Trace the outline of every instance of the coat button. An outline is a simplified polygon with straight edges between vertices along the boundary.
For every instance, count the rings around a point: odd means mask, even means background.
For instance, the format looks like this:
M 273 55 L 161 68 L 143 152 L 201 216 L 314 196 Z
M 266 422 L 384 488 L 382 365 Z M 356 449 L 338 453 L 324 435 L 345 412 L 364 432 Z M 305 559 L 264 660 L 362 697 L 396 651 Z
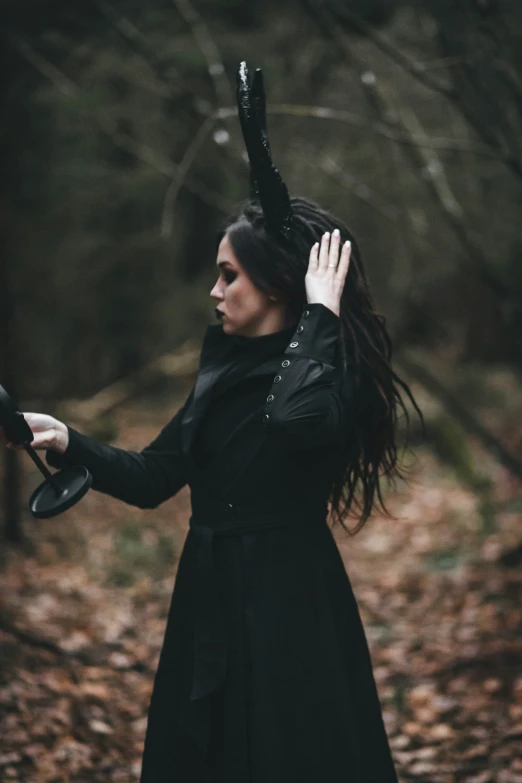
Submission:
M 274 383 L 279 383 L 281 381 L 282 377 L 281 375 L 276 375 L 274 379 Z
M 268 414 L 265 414 L 263 417 L 262 421 L 266 424 L 269 420 L 269 418 L 270 418 Z
M 305 310 L 303 314 L 304 319 L 305 318 L 308 318 L 310 313 L 309 310 Z
M 298 330 L 296 330 L 298 334 L 300 334 L 304 331 L 304 327 L 301 325 L 296 329 Z
M 270 394 L 267 398 L 266 402 L 271 403 L 275 398 L 273 394 Z
M 284 360 L 282 363 L 282 367 L 288 367 L 290 365 L 290 361 L 288 360 Z
M 294 341 L 290 343 L 290 347 L 293 348 L 297 347 L 298 346 L 298 342 L 296 341 Z

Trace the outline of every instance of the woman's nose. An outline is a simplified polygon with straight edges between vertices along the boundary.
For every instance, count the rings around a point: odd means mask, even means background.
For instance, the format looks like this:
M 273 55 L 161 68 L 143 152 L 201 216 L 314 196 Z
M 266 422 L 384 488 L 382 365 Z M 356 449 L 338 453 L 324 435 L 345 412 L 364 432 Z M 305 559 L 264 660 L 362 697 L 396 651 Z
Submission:
M 223 298 L 217 282 L 212 289 L 210 293 L 210 296 L 221 300 Z

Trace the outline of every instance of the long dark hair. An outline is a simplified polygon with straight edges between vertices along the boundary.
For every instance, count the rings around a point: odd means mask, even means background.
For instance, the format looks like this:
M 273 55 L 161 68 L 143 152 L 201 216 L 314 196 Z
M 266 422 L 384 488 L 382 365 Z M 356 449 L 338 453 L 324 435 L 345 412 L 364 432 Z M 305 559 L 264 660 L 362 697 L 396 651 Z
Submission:
M 274 240 L 266 230 L 263 212 L 258 202 L 249 200 L 218 234 L 218 242 L 227 234 L 235 254 L 257 289 L 286 303 L 292 319 L 299 320 L 306 303 L 305 279 L 311 246 L 327 231 L 339 228 L 342 242 L 349 239 L 352 244 L 349 269 L 341 298 L 341 350 L 344 363 L 349 356 L 355 363 L 355 392 L 353 424 L 353 437 L 345 464 L 333 483 L 330 501 L 333 522 L 339 522 L 350 535 L 357 533 L 371 514 L 375 503 L 389 516 L 382 494 L 381 480 L 386 477 L 393 487 L 397 478 L 405 478 L 405 470 L 400 463 L 396 439 L 397 424 L 402 411 L 409 431 L 409 414 L 400 390 L 405 393 L 423 422 L 422 414 L 407 384 L 396 374 L 391 365 L 392 346 L 384 317 L 375 310 L 369 284 L 357 242 L 350 230 L 336 217 L 307 198 L 291 198 L 293 217 L 293 236 L 290 244 Z M 354 516 L 352 505 L 358 510 L 359 523 L 351 531 L 343 524 L 343 517 Z

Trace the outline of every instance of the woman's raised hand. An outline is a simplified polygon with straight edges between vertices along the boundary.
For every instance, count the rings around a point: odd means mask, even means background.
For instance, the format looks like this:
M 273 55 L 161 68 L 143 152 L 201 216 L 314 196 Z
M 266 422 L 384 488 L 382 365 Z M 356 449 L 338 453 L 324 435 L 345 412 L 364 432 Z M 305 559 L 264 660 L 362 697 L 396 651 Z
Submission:
M 67 447 L 69 438 L 67 426 L 62 422 L 49 415 L 37 413 L 22 413 L 34 436 L 34 438 L 30 445 L 35 449 L 51 449 L 60 453 L 64 453 Z M 18 449 L 23 449 L 22 445 L 12 443 L 7 441 L 4 429 L 0 426 L 0 438 L 8 447 Z
M 338 315 L 340 314 L 340 300 L 349 266 L 351 247 L 351 242 L 345 242 L 340 250 L 340 231 L 336 228 L 331 235 L 327 232 L 323 236 L 320 243 L 316 242 L 311 248 L 307 273 L 305 277 L 305 285 L 308 304 L 321 303 Z

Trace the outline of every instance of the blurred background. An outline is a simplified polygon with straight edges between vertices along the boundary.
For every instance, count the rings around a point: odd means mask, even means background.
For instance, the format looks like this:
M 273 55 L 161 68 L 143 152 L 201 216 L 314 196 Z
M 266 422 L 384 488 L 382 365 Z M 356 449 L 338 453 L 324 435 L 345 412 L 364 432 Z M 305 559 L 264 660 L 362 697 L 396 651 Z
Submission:
M 235 104 L 235 70 L 240 59 L 264 70 L 272 155 L 292 194 L 310 197 L 338 214 L 357 235 L 379 310 L 385 315 L 393 339 L 396 370 L 409 381 L 427 419 L 426 440 L 407 457 L 412 480 L 387 493 L 396 520 L 377 516 L 353 539 L 336 534 L 365 622 L 394 755 L 402 780 L 520 783 L 522 776 L 522 645 L 521 641 L 522 519 L 522 7 L 517 0 L 268 0 L 258 4 L 229 0 L 104 0 L 81 2 L 18 0 L 1 11 L 0 381 L 27 409 L 49 413 L 108 443 L 139 450 L 149 443 L 182 403 L 193 383 L 201 337 L 213 318 L 216 230 L 248 195 L 248 172 Z M 27 498 L 41 478 L 26 455 L 6 450 L 1 456 L 3 541 L 0 559 L 0 779 L 32 781 L 137 781 L 147 705 L 175 572 L 190 513 L 188 490 L 152 512 L 141 512 L 93 492 L 64 516 L 38 523 L 28 514 Z

